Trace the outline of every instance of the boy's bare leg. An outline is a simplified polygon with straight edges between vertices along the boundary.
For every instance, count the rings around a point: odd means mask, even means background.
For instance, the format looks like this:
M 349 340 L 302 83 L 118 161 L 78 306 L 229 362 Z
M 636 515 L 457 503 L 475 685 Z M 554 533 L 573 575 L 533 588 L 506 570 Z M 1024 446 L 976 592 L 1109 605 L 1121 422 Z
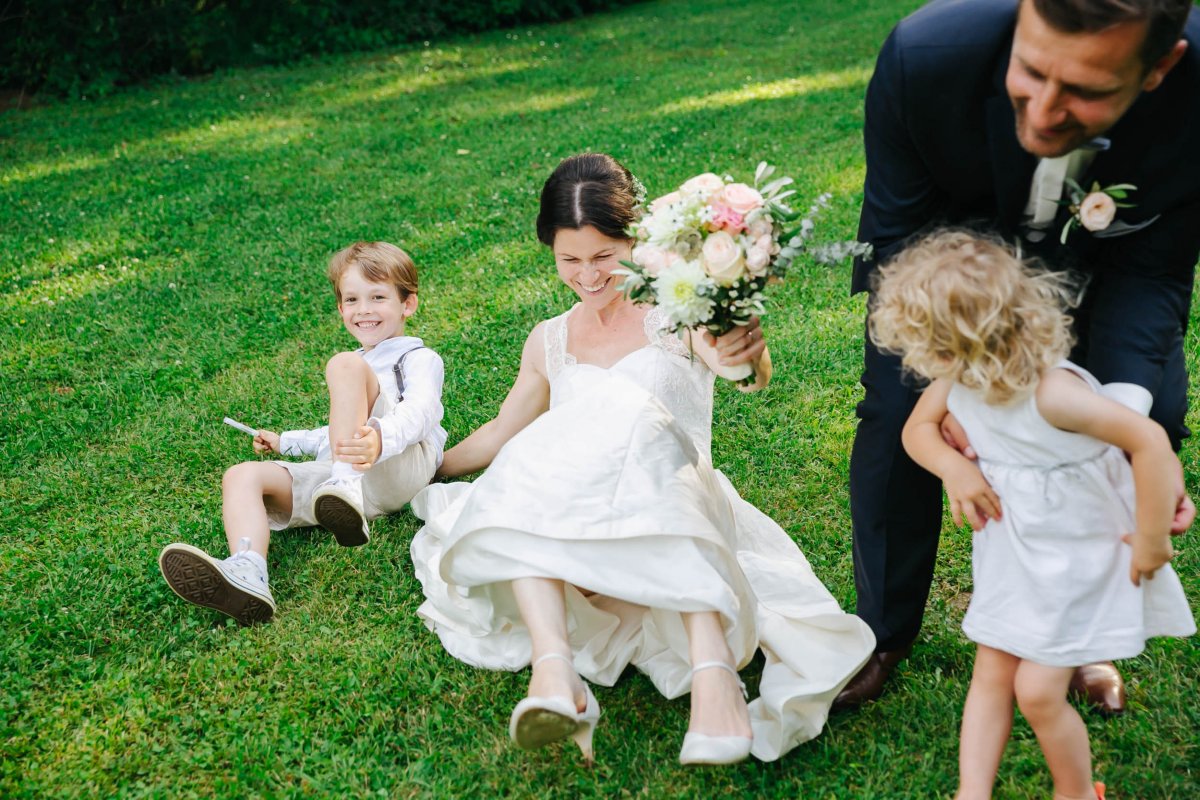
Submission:
M 1014 680 L 1020 660 L 1014 655 L 979 644 L 961 723 L 959 760 L 959 787 L 955 800 L 974 800 L 978 798 L 990 798 L 1001 758 L 1011 731 L 1014 709 Z
M 352 352 L 343 352 L 332 357 L 326 366 L 326 380 L 330 395 L 329 438 L 331 452 L 336 453 L 336 442 L 353 438 L 360 428 L 365 425 L 380 391 L 378 381 L 372 369 L 362 357 Z M 340 460 L 335 456 L 334 461 Z
M 292 478 L 288 470 L 278 464 L 267 462 L 244 462 L 227 469 L 222 480 L 222 517 L 231 555 L 241 550 L 241 538 L 250 539 L 250 549 L 265 558 L 268 549 L 270 534 L 267 512 L 268 507 L 288 517 L 292 514 Z

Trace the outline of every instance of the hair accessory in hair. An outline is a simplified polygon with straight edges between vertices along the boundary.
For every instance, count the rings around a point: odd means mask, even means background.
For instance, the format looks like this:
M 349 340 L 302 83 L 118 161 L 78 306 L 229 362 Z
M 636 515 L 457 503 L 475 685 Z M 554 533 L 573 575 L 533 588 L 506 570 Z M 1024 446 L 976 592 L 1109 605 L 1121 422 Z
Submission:
M 640 210 L 645 207 L 647 196 L 647 191 L 644 185 L 637 176 L 630 173 L 634 196 L 637 208 Z

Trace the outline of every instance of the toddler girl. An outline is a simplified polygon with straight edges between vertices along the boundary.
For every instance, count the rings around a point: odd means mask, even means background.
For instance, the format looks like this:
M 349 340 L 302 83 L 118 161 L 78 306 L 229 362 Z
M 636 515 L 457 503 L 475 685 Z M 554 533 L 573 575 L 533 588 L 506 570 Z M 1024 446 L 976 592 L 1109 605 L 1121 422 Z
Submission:
M 1169 536 L 1183 471 L 1160 425 L 1105 397 L 1095 377 L 1065 359 L 1071 346 L 1071 321 L 1065 310 L 1076 296 L 1063 274 L 1033 271 L 1001 244 L 960 232 L 942 232 L 917 243 L 880 270 L 869 326 L 872 339 L 882 348 L 901 355 L 904 368 L 930 381 L 903 430 L 903 443 L 911 458 L 943 480 L 956 524 L 965 517 L 973 527 L 973 595 L 963 622 L 964 633 L 977 644 L 977 656 L 962 719 L 958 798 L 988 798 L 1010 732 L 1014 699 L 1036 734 L 1053 779 L 1056 799 L 1099 797 L 1104 786 L 1093 783 L 1086 726 L 1066 698 L 1073 669 L 1084 663 L 1137 656 L 1149 636 L 1188 636 L 1196 631 L 1180 582 L 1168 563 L 1174 554 Z M 979 460 L 972 462 L 943 440 L 939 425 L 949 411 L 963 427 Z

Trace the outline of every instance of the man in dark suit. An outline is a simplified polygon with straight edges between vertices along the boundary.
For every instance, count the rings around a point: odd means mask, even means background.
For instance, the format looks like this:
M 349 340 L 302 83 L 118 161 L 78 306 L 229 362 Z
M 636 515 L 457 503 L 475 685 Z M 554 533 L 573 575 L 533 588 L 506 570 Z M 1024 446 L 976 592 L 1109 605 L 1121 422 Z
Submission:
M 872 272 L 916 234 L 940 224 L 966 225 L 996 232 L 1056 268 L 1080 270 L 1090 278 L 1083 305 L 1075 316 L 1079 344 L 1071 358 L 1092 372 L 1116 398 L 1160 421 L 1177 449 L 1184 438 L 1187 378 L 1182 349 L 1200 240 L 1200 18 L 1189 0 L 934 0 L 898 25 L 883 46 L 867 93 L 865 139 L 867 171 L 858 238 L 875 246 L 875 259 L 855 264 L 852 291 L 869 291 Z M 942 517 L 941 484 L 906 456 L 899 434 L 917 398 L 917 386 L 900 372 L 898 358 L 880 353 L 867 338 L 858 428 L 851 460 L 851 501 L 858 611 L 876 633 L 878 651 L 837 700 L 844 708 L 878 696 L 890 671 L 908 654 L 919 630 L 931 582 Z M 1136 185 L 1110 225 L 1094 231 L 1075 225 L 1061 244 L 1060 233 L 1071 217 L 1066 177 L 1083 186 Z M 1081 668 L 1074 686 L 1111 713 L 1122 710 L 1125 695 L 1119 673 L 1109 664 Z M 1187 527 L 1195 513 L 1180 479 L 1176 532 Z

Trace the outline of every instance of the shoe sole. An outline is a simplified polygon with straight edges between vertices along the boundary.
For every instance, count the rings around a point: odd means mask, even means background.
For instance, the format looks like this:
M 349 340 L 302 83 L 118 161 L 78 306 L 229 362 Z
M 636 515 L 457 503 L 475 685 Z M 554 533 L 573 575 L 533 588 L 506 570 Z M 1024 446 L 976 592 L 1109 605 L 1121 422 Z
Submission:
M 529 750 L 541 748 L 546 745 L 569 737 L 575 734 L 580 724 L 575 720 L 553 711 L 540 709 L 530 709 L 518 719 L 513 739 L 520 748 Z
M 314 505 L 314 515 L 318 523 L 332 533 L 339 545 L 346 547 L 354 547 L 366 544 L 369 540 L 369 534 L 365 533 L 363 519 L 350 503 L 334 495 L 323 495 L 317 499 Z
M 163 553 L 159 560 L 160 571 L 173 592 L 186 601 L 224 613 L 243 625 L 266 622 L 272 619 L 275 608 L 261 598 L 230 583 L 218 569 L 203 556 L 180 548 L 174 548 Z

